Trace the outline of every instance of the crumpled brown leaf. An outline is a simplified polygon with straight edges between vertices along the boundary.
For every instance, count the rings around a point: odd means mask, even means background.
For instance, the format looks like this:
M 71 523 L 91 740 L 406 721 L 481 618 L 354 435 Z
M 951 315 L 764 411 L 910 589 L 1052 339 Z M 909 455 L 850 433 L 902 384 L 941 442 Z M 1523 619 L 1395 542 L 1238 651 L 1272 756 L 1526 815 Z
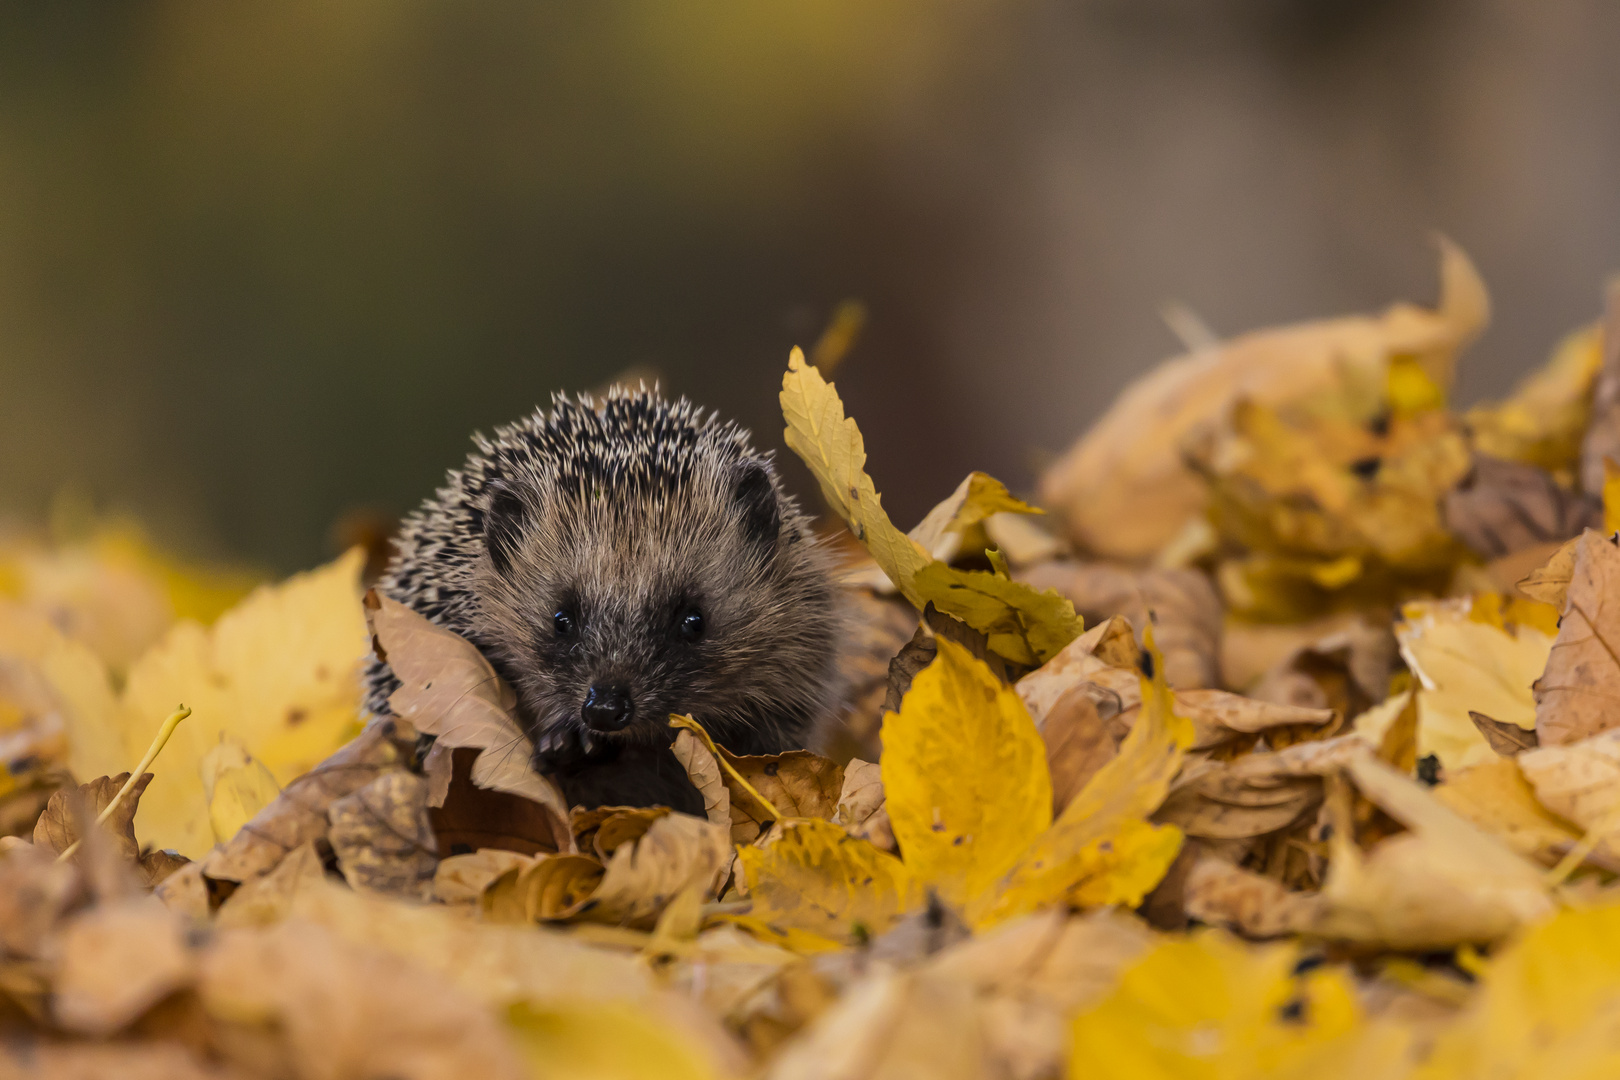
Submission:
M 1398 646 L 1389 627 L 1358 618 L 1327 635 L 1295 648 L 1270 668 L 1247 693 L 1254 699 L 1299 707 L 1331 709 L 1347 721 L 1385 697 Z
M 1469 471 L 1442 500 L 1446 527 L 1482 558 L 1497 559 L 1547 542 L 1560 542 L 1575 536 L 1588 526 L 1602 525 L 1602 508 L 1597 499 L 1562 488 L 1547 471 L 1530 464 L 1504 460 L 1476 453 Z
M 1309 930 L 1321 917 L 1325 902 L 1320 893 L 1291 891 L 1273 878 L 1247 870 L 1206 852 L 1198 857 L 1189 871 L 1184 886 L 1184 902 L 1187 915 L 1207 924 L 1224 927 L 1251 938 L 1266 939 Z
M 1530 598 L 1549 604 L 1561 612 L 1565 606 L 1568 591 L 1573 575 L 1576 551 L 1579 545 L 1580 536 L 1561 544 L 1548 559 L 1516 583 L 1517 590 Z
M 566 850 L 568 808 L 555 784 L 532 769 L 532 744 L 513 716 L 517 695 L 496 673 L 479 650 L 464 638 L 434 624 L 410 608 L 374 591 L 368 592 L 365 605 L 379 657 L 385 658 L 401 685 L 390 697 L 389 705 L 420 733 L 435 736 L 435 744 L 422 765 L 431 782 L 428 805 L 442 806 L 452 777 L 451 750 L 468 746 L 479 750 L 470 777 L 478 787 L 510 793 L 539 803 L 553 813 L 558 850 Z
M 1127 388 L 1111 409 L 1040 478 L 1040 499 L 1082 547 L 1105 556 L 1130 560 L 1150 557 L 1204 506 L 1205 492 L 1180 456 L 1185 437 L 1202 425 L 1221 422 L 1235 402 L 1244 397 L 1265 404 L 1294 401 L 1338 380 L 1350 369 L 1378 381 L 1389 355 L 1417 355 L 1433 382 L 1449 386 L 1454 354 L 1483 328 L 1489 311 L 1484 287 L 1465 255 L 1452 244 L 1441 242 L 1442 298 L 1434 312 L 1399 303 L 1377 317 L 1353 316 L 1255 332 L 1163 364 Z
M 1541 678 L 1535 683 L 1536 729 L 1540 746 L 1547 747 L 1575 742 L 1620 724 L 1620 619 L 1620 551 L 1613 540 L 1589 529 L 1578 540 L 1571 579 L 1558 631 Z
M 431 898 L 438 861 L 437 848 L 426 804 L 428 780 L 403 770 L 388 771 L 357 791 L 334 802 L 329 811 L 330 827 L 328 838 L 346 880 L 352 887 L 426 900 Z
M 1054 815 L 1058 815 L 1100 769 L 1116 756 L 1118 746 L 1128 732 L 1131 716 L 1118 713 L 1119 699 L 1111 694 L 1104 697 L 1100 709 L 1096 683 L 1079 683 L 1060 696 L 1047 713 L 1041 728 L 1053 790 Z
M 166 851 L 142 851 L 134 831 L 134 820 L 141 796 L 153 779 L 153 773 L 144 773 L 112 814 L 100 827 L 109 839 L 117 856 L 131 865 L 140 884 L 149 889 L 155 886 L 189 861 L 174 853 Z M 67 790 L 60 790 L 53 794 L 34 827 L 34 843 L 43 849 L 59 854 L 78 840 L 80 832 L 71 809 Z M 114 776 L 105 776 L 78 786 L 77 791 L 86 814 L 93 819 L 102 812 L 128 780 L 130 774 L 125 772 Z
M 400 755 L 391 740 L 397 735 L 394 723 L 388 719 L 378 719 L 367 726 L 360 735 L 308 773 L 289 784 L 278 799 L 266 807 L 226 843 L 215 848 L 203 862 L 203 874 L 215 880 L 245 882 L 272 870 L 286 854 L 307 842 L 325 837 L 329 827 L 328 811 L 332 803 L 371 782 L 383 770 L 396 767 Z
M 1231 840 L 1262 836 L 1288 828 L 1314 812 L 1324 800 L 1322 778 L 1365 752 L 1366 746 L 1357 736 L 1349 735 L 1324 740 L 1298 743 L 1280 751 L 1251 753 L 1227 762 L 1207 760 L 1184 769 L 1153 819 L 1174 824 L 1190 836 L 1215 840 Z
M 1470 718 L 1494 751 L 1502 756 L 1513 756 L 1527 749 L 1533 749 L 1539 745 L 1536 730 L 1523 728 L 1516 724 L 1496 720 L 1479 712 L 1470 711 Z
M 704 799 L 707 820 L 722 827 L 732 830 L 731 795 L 722 778 L 722 772 L 716 760 L 690 731 L 682 730 L 677 735 L 671 749 Z
M 896 845 L 888 818 L 880 765 L 853 759 L 845 767 L 843 785 L 831 820 L 855 837 L 867 840 L 882 850 L 894 852 Z
M 807 750 L 796 750 L 773 755 L 743 756 L 733 755 L 721 748 L 721 752 L 740 776 L 785 817 L 831 818 L 838 805 L 844 781 L 844 768 L 833 761 Z M 753 844 L 775 821 L 727 770 L 721 773 L 730 797 L 730 837 L 733 844 Z

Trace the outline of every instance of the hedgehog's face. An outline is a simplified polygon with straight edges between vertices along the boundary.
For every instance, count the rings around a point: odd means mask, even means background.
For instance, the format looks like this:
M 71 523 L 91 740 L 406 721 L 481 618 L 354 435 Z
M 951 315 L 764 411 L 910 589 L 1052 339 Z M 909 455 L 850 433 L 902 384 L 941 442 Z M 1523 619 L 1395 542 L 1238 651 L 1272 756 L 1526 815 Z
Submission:
M 785 510 L 768 467 L 758 459 L 741 461 L 718 477 L 699 477 L 672 497 L 656 500 L 607 497 L 557 506 L 533 506 L 522 491 L 496 491 L 484 516 L 488 559 L 478 578 L 483 640 L 515 688 L 541 764 L 553 770 L 633 744 L 668 745 L 670 714 L 693 714 L 722 744 L 740 752 L 769 752 L 792 744 L 828 697 L 827 677 L 835 648 L 833 591 L 821 558 Z

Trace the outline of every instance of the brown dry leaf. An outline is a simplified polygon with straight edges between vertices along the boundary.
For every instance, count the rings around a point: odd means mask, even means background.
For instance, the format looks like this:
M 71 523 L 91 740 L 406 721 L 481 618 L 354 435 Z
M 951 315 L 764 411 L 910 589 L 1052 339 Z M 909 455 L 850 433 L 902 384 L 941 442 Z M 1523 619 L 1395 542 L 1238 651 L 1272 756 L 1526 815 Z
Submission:
M 367 594 L 365 606 L 379 655 L 385 659 L 402 686 L 390 697 L 390 706 L 421 733 L 436 737 L 430 760 L 423 764 L 431 776 L 443 777 L 430 794 L 430 805 L 442 805 L 450 775 L 448 756 L 453 748 L 470 747 L 480 750 L 470 774 L 475 785 L 524 797 L 545 806 L 555 815 L 560 848 L 569 810 L 555 784 L 532 769 L 532 745 L 514 717 L 516 693 L 498 677 L 486 658 L 466 639 L 435 625 L 405 605 L 372 591 Z
M 436 868 L 433 887 L 434 898 L 447 905 L 476 905 L 489 885 L 508 871 L 527 864 L 528 860 L 519 853 L 497 849 L 484 849 L 471 853 L 442 859 Z
M 1425 949 L 1499 940 L 1522 926 L 1553 913 L 1555 906 L 1540 869 L 1442 803 L 1432 792 L 1367 753 L 1350 761 L 1345 769 L 1361 794 L 1411 831 L 1385 839 L 1363 855 L 1350 838 L 1349 801 L 1337 815 L 1331 841 L 1331 864 L 1323 890 L 1324 910 L 1313 931 L 1326 937 L 1399 949 Z
M 1397 658 L 1397 643 L 1388 626 L 1356 619 L 1334 631 L 1291 650 L 1270 668 L 1247 693 L 1257 700 L 1301 707 L 1331 709 L 1348 721 L 1387 695 L 1391 671 Z
M 1180 452 L 1187 436 L 1203 425 L 1222 422 L 1236 401 L 1245 397 L 1266 404 L 1296 401 L 1339 383 L 1349 372 L 1381 384 L 1388 359 L 1396 354 L 1417 356 L 1433 383 L 1449 385 L 1454 354 L 1483 328 L 1489 311 L 1484 287 L 1469 261 L 1456 246 L 1442 242 L 1442 299 L 1435 312 L 1401 304 L 1376 317 L 1352 316 L 1256 332 L 1167 362 L 1126 389 L 1110 410 L 1040 480 L 1040 499 L 1083 547 L 1113 558 L 1138 559 L 1153 556 L 1204 504 L 1206 491 L 1185 465 Z
M 1183 771 L 1153 819 L 1177 825 L 1190 836 L 1214 840 L 1232 840 L 1269 835 L 1298 823 L 1321 806 L 1323 795 L 1321 778 L 1365 752 L 1365 744 L 1354 735 L 1301 743 L 1279 751 L 1251 753 L 1227 762 L 1205 761 Z
M 703 796 L 707 820 L 733 832 L 730 791 L 723 781 L 721 771 L 714 755 L 708 752 L 690 731 L 683 730 L 678 733 L 672 746 L 672 751 L 694 785 Z
M 868 840 L 882 850 L 893 852 L 896 846 L 888 818 L 880 765 L 853 759 L 844 769 L 844 784 L 831 820 L 842 827 L 852 836 Z
M 1586 429 L 1581 448 L 1580 475 L 1581 488 L 1590 492 L 1602 491 L 1605 476 L 1604 463 L 1606 459 L 1620 460 L 1620 284 L 1611 284 L 1607 292 L 1605 310 L 1600 331 L 1601 366 L 1594 387 L 1590 422 Z
M 1250 938 L 1266 939 L 1309 930 L 1321 916 L 1324 903 L 1320 894 L 1289 890 L 1272 878 L 1242 868 L 1205 852 L 1196 859 L 1185 882 L 1184 901 L 1187 915 L 1207 924 L 1224 927 Z
M 859 983 L 782 1049 L 765 1075 L 768 1080 L 897 1080 L 912 1077 L 934 1080 L 972 1080 L 985 1075 L 985 1047 L 972 988 L 960 981 L 924 974 L 898 974 L 882 968 Z
M 1536 729 L 1542 747 L 1573 743 L 1620 724 L 1620 625 L 1620 602 L 1610 603 L 1620 596 L 1620 551 L 1613 540 L 1588 529 L 1578 540 L 1571 581 L 1559 628 L 1544 673 L 1535 685 Z
M 227 1080 L 243 1080 L 252 1075 L 221 1067 L 182 1043 L 162 1041 L 118 1041 L 91 1043 L 69 1043 L 15 1040 L 0 1044 L 0 1076 L 8 1080 L 21 1080 L 25 1077 L 41 1080 Z
M 328 838 L 343 874 L 352 887 L 425 900 L 431 898 L 438 861 L 437 849 L 426 804 L 428 780 L 403 770 L 394 770 L 383 774 L 359 790 L 334 802 L 329 810 L 330 828 Z
M 396 767 L 400 756 L 391 741 L 396 733 L 394 722 L 383 718 L 368 725 L 360 735 L 308 773 L 288 784 L 279 798 L 264 809 L 226 843 L 215 848 L 203 862 L 204 875 L 215 880 L 245 882 L 272 870 L 288 852 L 303 844 L 326 836 L 329 826 L 328 811 L 332 803 L 370 783 L 380 772 Z
M 1504 723 L 1478 712 L 1470 711 L 1470 717 L 1481 734 L 1496 753 L 1506 756 L 1513 756 L 1525 750 L 1535 748 L 1540 744 L 1535 729 L 1526 729 L 1516 724 Z
M 1525 549 L 1574 537 L 1588 526 L 1602 524 L 1602 506 L 1595 498 L 1578 494 L 1559 485 L 1547 471 L 1530 464 L 1503 460 L 1476 453 L 1469 471 L 1443 500 L 1445 526 L 1483 559 L 1498 559 Z
M 261 930 L 225 930 L 219 934 L 203 956 L 199 992 L 206 1011 L 219 1023 L 280 1042 L 298 1076 L 330 1078 L 398 1077 L 404 1080 L 456 1080 L 470 1075 L 496 1080 L 525 1080 L 529 1074 L 495 1014 L 481 1001 L 442 977 L 388 954 L 347 943 L 323 927 L 294 920 Z M 260 1048 L 262 1041 L 243 1041 L 234 1046 Z M 227 1059 L 233 1043 L 224 1041 Z
M 1090 627 L 1120 615 L 1135 627 L 1144 627 L 1152 617 L 1156 641 L 1165 659 L 1167 678 L 1174 689 L 1219 686 L 1220 640 L 1224 611 L 1209 577 L 1196 569 L 1138 570 L 1102 563 L 1051 561 L 1030 566 L 1016 575 L 1036 589 L 1053 589 L 1071 601 Z
M 166 850 L 143 852 L 134 832 L 134 820 L 141 796 L 153 779 L 153 773 L 144 773 L 112 814 L 101 826 L 118 857 L 131 865 L 141 885 L 149 889 L 157 885 L 188 861 Z M 60 790 L 53 794 L 34 828 L 34 842 L 41 848 L 59 854 L 79 839 L 79 830 L 72 814 L 67 791 Z M 98 817 L 128 780 L 130 774 L 126 772 L 114 776 L 102 777 L 76 787 L 89 818 Z
M 612 847 L 605 864 L 593 856 L 564 854 L 538 857 L 524 867 L 505 873 L 491 884 L 484 898 L 486 915 L 504 922 L 561 921 L 580 920 L 651 929 L 665 905 L 690 886 L 699 886 L 711 899 L 731 859 L 731 850 L 722 828 L 689 815 L 665 812 L 658 815 L 637 839 L 624 839 Z
M 430 819 L 441 858 L 488 848 L 495 848 L 526 854 L 557 851 L 559 843 L 557 823 L 552 809 L 528 798 L 478 786 L 472 782 L 471 773 L 479 752 L 475 747 L 452 750 L 449 756 L 451 778 L 441 806 L 429 806 Z M 563 835 L 563 850 L 572 850 L 572 835 Z
M 185 920 L 152 897 L 139 897 L 99 906 L 72 919 L 63 927 L 54 975 L 52 1007 L 56 1022 L 69 1031 L 94 1037 L 105 1037 L 120 1031 L 170 993 L 191 983 L 197 960 L 187 944 Z
M 1540 802 L 1516 759 L 1509 757 L 1449 772 L 1444 783 L 1433 789 L 1436 798 L 1484 830 L 1496 836 L 1517 853 L 1548 866 L 1554 865 L 1580 838 L 1580 834 L 1565 821 L 1553 815 Z
M 268 926 L 287 918 L 301 893 L 324 886 L 326 882 L 326 872 L 322 855 L 313 841 L 302 845 L 290 853 L 270 872 L 244 883 L 223 900 L 215 916 L 215 925 L 222 927 L 247 927 Z
M 1581 537 L 1576 537 L 1562 544 L 1544 563 L 1516 583 L 1517 590 L 1531 598 L 1550 605 L 1559 611 L 1563 611 L 1574 569 L 1576 551 Z
M 742 778 L 777 809 L 783 818 L 809 818 L 830 819 L 837 808 L 844 781 L 844 769 L 835 762 L 807 750 L 796 750 L 772 755 L 736 756 L 720 748 L 727 760 Z M 731 799 L 730 837 L 733 844 L 752 844 L 769 828 L 774 819 L 727 771 L 722 775 Z
M 81 873 L 75 864 L 59 862 L 50 850 L 21 841 L 0 847 L 0 955 L 27 958 L 39 958 L 52 944 L 55 929 L 66 916 L 86 903 L 89 898 Z
M 1089 691 L 1096 684 L 1082 683 L 1072 688 L 1058 699 L 1045 716 L 1041 731 L 1052 781 L 1054 816 L 1059 815 L 1097 772 L 1117 755 L 1117 746 L 1129 730 L 1128 723 L 1115 723 L 1118 713 L 1106 719 L 1099 711 L 1096 699 Z
M 1549 811 L 1585 830 L 1595 832 L 1601 837 L 1595 853 L 1620 866 L 1620 843 L 1612 835 L 1620 807 L 1620 729 L 1611 729 L 1578 742 L 1528 750 L 1512 759 L 1534 790 L 1536 800 Z

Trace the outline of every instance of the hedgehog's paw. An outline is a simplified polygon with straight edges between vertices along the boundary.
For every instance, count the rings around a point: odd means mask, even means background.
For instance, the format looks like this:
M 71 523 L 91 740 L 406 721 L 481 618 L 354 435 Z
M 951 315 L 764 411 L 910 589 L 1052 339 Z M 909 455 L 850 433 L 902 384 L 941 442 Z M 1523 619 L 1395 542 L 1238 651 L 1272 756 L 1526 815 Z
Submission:
M 571 724 L 562 724 L 544 731 L 536 740 L 534 754 L 534 764 L 537 771 L 548 774 L 573 770 L 600 756 L 604 748 L 600 741 L 593 738 L 589 731 Z

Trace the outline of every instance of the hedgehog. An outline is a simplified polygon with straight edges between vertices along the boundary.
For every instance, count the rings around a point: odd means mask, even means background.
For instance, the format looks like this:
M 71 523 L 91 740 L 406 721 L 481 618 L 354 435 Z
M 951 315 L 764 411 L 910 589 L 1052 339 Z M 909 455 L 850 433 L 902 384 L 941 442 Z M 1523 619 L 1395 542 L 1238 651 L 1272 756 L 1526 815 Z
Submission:
M 554 396 L 551 408 L 474 440 L 475 450 L 437 493 L 404 519 L 378 590 L 471 641 L 517 692 L 519 721 L 533 742 L 535 768 L 556 780 L 571 805 L 663 805 L 702 816 L 704 801 L 672 753 L 671 714 L 692 714 L 728 751 L 763 755 L 807 746 L 818 718 L 828 715 L 838 699 L 837 655 L 843 617 L 830 554 L 776 474 L 771 455 L 754 451 L 748 431 L 682 399 L 671 401 L 644 387 L 611 389 L 603 398 Z M 398 683 L 383 660 L 373 657 L 367 673 L 367 707 L 381 715 Z

